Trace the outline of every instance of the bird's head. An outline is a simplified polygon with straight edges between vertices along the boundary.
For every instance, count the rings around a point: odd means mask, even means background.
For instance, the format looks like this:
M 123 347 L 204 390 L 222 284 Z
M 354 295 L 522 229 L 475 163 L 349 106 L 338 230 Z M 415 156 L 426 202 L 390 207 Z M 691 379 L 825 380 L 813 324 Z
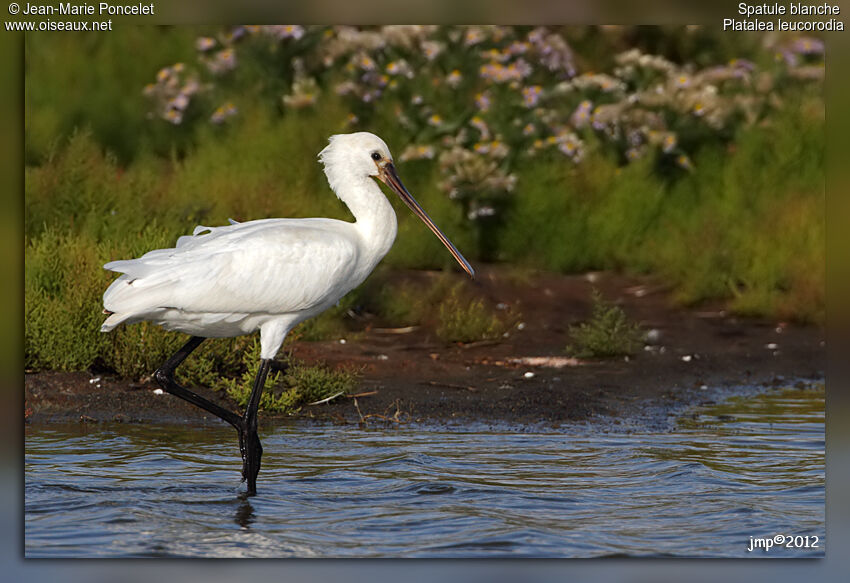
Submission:
M 333 190 L 339 192 L 340 183 L 348 179 L 360 177 L 365 178 L 371 177 L 379 180 L 389 187 L 429 228 L 442 242 L 465 271 L 474 279 L 474 269 L 436 225 L 410 193 L 403 184 L 395 168 L 389 148 L 381 138 L 368 132 L 335 135 L 330 137 L 328 146 L 320 152 L 319 157 L 325 168 L 325 172 Z
M 393 162 L 389 149 L 385 142 L 376 135 L 366 132 L 334 135 L 329 138 L 329 144 L 320 152 L 319 159 L 324 164 L 326 173 L 331 181 L 338 174 L 369 176 L 375 177 L 379 176 L 382 167 Z

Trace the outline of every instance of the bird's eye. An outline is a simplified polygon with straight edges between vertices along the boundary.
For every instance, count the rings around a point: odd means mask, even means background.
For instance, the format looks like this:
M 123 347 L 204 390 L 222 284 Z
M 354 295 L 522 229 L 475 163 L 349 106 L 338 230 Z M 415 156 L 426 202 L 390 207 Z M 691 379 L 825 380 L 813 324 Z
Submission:
M 371 155 L 371 157 L 375 162 L 380 161 L 382 158 L 381 154 L 377 152 L 373 152 Z

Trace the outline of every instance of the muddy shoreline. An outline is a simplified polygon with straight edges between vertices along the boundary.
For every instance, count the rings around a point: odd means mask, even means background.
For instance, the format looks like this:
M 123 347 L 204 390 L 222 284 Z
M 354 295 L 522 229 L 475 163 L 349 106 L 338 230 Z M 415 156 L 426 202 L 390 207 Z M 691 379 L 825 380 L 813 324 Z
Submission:
M 731 387 L 790 386 L 797 382 L 822 380 L 827 360 L 822 327 L 736 317 L 713 305 L 687 310 L 673 304 L 668 289 L 651 278 L 602 273 L 570 276 L 543 274 L 520 276 L 498 267 L 484 267 L 475 287 L 490 303 L 517 315 L 517 323 L 503 339 L 462 345 L 441 343 L 428 326 L 399 329 L 382 328 L 380 322 L 364 318 L 351 339 L 295 343 L 292 348 L 295 358 L 358 367 L 362 372 L 358 397 L 341 396 L 328 403 L 303 407 L 297 417 L 261 414 L 261 424 L 288 422 L 297 419 L 339 423 L 387 424 L 480 422 L 501 425 L 557 425 L 584 422 L 662 427 L 670 411 L 712 400 Z M 156 394 L 157 385 L 150 380 L 134 382 L 92 372 L 32 372 L 25 377 L 27 423 L 86 422 L 222 423 L 204 412 L 168 394 Z M 598 288 L 606 299 L 618 303 L 632 320 L 655 332 L 653 342 L 633 357 L 583 361 L 567 358 L 568 328 L 590 316 L 590 291 Z M 235 411 L 236 407 L 228 398 L 200 388 L 196 391 Z M 439 277 L 428 272 L 402 272 L 397 277 L 409 279 Z

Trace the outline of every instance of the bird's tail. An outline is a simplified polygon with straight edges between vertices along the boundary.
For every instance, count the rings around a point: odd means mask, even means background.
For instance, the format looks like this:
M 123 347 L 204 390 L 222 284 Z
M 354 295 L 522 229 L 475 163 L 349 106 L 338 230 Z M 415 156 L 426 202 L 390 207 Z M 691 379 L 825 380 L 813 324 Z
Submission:
M 115 313 L 104 310 L 104 313 L 108 313 L 109 315 L 103 323 L 101 327 L 101 332 L 108 332 L 112 330 L 120 324 L 132 316 L 132 314 L 126 313 Z

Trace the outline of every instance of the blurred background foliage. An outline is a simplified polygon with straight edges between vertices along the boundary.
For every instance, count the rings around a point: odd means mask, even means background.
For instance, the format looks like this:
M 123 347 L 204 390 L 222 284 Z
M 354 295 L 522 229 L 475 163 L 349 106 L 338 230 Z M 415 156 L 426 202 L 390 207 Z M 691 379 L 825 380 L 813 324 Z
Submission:
M 724 33 L 713 27 L 125 27 L 120 34 L 28 35 L 26 41 L 26 366 L 77 371 L 98 364 L 130 377 L 150 373 L 181 340 L 149 325 L 125 327 L 109 335 L 99 334 L 101 295 L 113 277 L 101 264 L 170 245 L 196 225 L 279 216 L 327 216 L 350 221 L 347 210 L 329 191 L 316 157 L 332 133 L 366 130 L 382 136 L 392 148 L 406 185 L 468 258 L 563 272 L 604 269 L 657 274 L 673 287 L 677 300 L 688 306 L 713 299 L 742 314 L 820 323 L 824 313 L 824 179 L 823 42 L 809 37 Z M 399 210 L 399 238 L 384 263 L 391 267 L 449 269 L 453 261 L 435 238 L 407 212 Z M 244 340 L 211 341 L 195 368 L 183 373 L 203 384 L 211 370 L 239 370 Z M 339 333 L 340 310 L 298 333 L 306 340 Z M 371 294 L 367 285 L 356 300 L 396 313 L 391 293 Z

